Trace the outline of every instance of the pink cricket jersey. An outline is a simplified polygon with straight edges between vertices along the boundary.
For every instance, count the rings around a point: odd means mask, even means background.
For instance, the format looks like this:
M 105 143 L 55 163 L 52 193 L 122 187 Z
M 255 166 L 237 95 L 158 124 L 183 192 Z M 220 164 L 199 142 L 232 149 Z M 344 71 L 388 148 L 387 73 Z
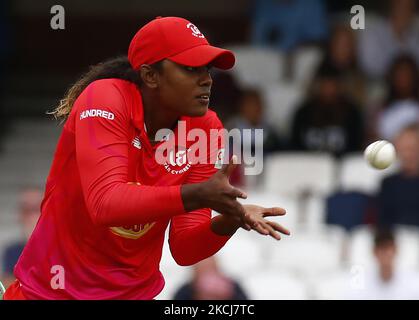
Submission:
M 202 182 L 218 171 L 214 163 L 190 165 L 179 157 L 164 164 L 157 163 L 155 157 L 156 148 L 162 143 L 152 146 L 145 132 L 141 94 L 135 84 L 119 79 L 105 79 L 92 82 L 77 99 L 61 133 L 46 185 L 45 195 L 41 207 L 41 217 L 15 268 L 15 274 L 27 299 L 152 299 L 164 288 L 164 279 L 159 269 L 165 230 L 171 221 L 169 243 L 173 257 L 180 265 L 191 265 L 215 253 L 225 244 L 229 237 L 216 235 L 210 229 L 211 209 L 203 209 L 185 213 L 180 192 L 180 184 Z M 222 129 L 222 124 L 214 112 L 209 110 L 205 116 L 196 118 L 184 117 L 187 132 L 194 128 L 200 128 L 207 132 L 211 129 Z M 218 152 L 223 148 L 223 140 L 217 138 Z M 178 151 L 187 150 L 191 141 L 186 146 L 176 145 Z M 178 134 L 175 128 L 174 137 Z

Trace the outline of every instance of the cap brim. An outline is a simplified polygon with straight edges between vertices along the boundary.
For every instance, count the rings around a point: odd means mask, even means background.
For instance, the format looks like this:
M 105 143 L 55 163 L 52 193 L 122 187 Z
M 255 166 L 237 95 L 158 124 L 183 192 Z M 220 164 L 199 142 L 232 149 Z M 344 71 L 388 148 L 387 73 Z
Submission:
M 214 67 L 224 70 L 227 70 L 233 67 L 235 63 L 235 58 L 234 53 L 228 50 L 223 49 L 209 45 L 199 45 L 167 58 L 168 59 L 179 64 L 193 67 L 197 67 L 207 65 L 211 63 Z

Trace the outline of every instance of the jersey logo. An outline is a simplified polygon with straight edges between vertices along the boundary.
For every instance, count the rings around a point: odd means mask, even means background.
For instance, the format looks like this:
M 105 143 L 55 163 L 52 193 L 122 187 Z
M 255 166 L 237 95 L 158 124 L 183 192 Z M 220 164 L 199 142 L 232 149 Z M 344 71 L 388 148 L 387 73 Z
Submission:
M 141 146 L 142 148 L 141 142 L 138 136 L 136 136 L 132 141 L 132 143 L 131 144 L 136 148 L 141 150 Z
M 191 163 L 188 159 L 187 154 L 190 150 L 191 149 L 182 149 L 184 150 L 179 150 L 176 152 L 173 150 L 170 151 L 168 155 L 168 160 L 165 162 L 164 167 L 166 171 L 174 175 L 180 174 L 184 173 L 190 169 L 192 164 Z
M 154 226 L 155 222 L 151 223 L 143 224 L 132 225 L 134 226 L 111 227 L 110 229 L 112 233 L 121 237 L 135 240 L 143 236 Z
M 204 38 L 204 36 L 200 31 L 194 24 L 190 23 L 188 23 L 186 27 L 190 29 L 191 29 L 193 37 L 194 36 L 200 38 Z
M 114 120 L 115 117 L 113 113 L 111 112 L 101 110 L 97 109 L 88 109 L 90 110 L 86 110 L 80 113 L 80 120 L 82 120 L 89 117 L 101 117 L 110 120 Z

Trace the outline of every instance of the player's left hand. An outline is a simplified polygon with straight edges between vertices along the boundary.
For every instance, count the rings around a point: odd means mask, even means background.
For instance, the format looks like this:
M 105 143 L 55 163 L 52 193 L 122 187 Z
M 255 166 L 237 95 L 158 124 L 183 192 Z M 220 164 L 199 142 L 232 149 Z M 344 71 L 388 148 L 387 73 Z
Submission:
M 277 207 L 270 208 L 266 208 L 256 205 L 243 205 L 245 210 L 246 214 L 250 216 L 254 222 L 252 225 L 241 226 L 248 231 L 249 227 L 254 230 L 263 235 L 269 235 L 277 240 L 281 239 L 280 233 L 287 235 L 290 235 L 290 231 L 281 225 L 275 222 L 265 219 L 266 217 L 273 216 L 282 216 L 286 214 L 285 209 Z

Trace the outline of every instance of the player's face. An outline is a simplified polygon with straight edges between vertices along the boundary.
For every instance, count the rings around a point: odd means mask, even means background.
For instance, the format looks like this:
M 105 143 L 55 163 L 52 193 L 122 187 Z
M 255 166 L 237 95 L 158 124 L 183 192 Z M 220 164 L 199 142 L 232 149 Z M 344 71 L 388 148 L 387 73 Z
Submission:
M 164 60 L 162 66 L 163 70 L 159 77 L 160 101 L 164 107 L 170 109 L 171 112 L 175 112 L 180 115 L 191 116 L 191 117 L 202 116 L 206 113 L 208 108 L 211 88 L 212 84 L 212 79 L 209 72 L 210 66 L 194 67 L 183 66 L 168 60 Z

